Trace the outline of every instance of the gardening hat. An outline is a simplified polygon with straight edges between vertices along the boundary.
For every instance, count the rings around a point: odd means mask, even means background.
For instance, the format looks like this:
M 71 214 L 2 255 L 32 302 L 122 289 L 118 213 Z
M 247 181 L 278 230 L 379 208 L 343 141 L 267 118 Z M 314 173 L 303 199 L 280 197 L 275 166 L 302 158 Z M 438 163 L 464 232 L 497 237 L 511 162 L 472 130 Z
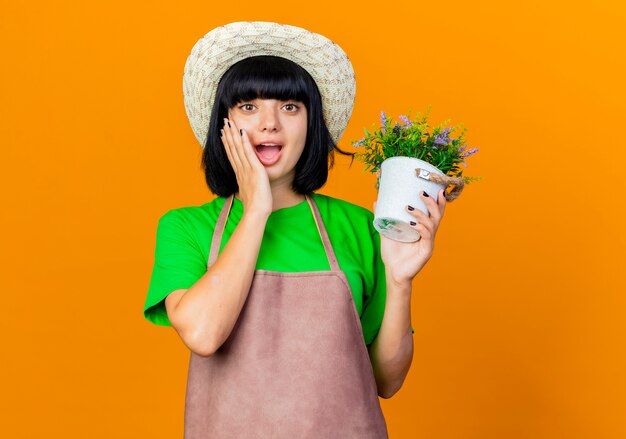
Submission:
M 298 27 L 270 22 L 233 22 L 213 29 L 196 42 L 188 57 L 184 68 L 183 81 L 184 105 L 193 131 L 200 144 L 204 148 L 217 87 L 222 76 L 232 65 L 245 58 L 261 55 L 271 55 L 286 58 L 300 65 L 312 76 L 320 92 L 324 119 L 334 142 L 338 142 L 346 127 L 352 112 L 356 88 L 355 76 L 351 62 L 345 53 L 336 43 L 321 35 Z

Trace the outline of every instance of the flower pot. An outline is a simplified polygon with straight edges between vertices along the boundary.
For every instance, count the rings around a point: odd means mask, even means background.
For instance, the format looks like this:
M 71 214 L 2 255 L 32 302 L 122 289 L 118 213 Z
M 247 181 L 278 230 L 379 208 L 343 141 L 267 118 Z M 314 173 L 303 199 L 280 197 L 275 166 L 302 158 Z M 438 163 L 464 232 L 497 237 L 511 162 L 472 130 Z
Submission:
M 389 158 L 383 161 L 380 168 L 381 172 L 378 187 L 378 194 L 374 216 L 373 226 L 384 236 L 401 242 L 414 242 L 420 240 L 420 234 L 408 222 L 417 220 L 411 213 L 406 210 L 406 206 L 410 205 L 429 215 L 426 205 L 422 200 L 420 195 L 423 190 L 437 202 L 438 191 L 446 188 L 446 185 L 429 181 L 429 173 L 437 174 L 445 177 L 444 173 L 434 166 L 427 162 L 416 158 L 399 156 Z M 421 171 L 419 176 L 415 171 L 418 167 Z

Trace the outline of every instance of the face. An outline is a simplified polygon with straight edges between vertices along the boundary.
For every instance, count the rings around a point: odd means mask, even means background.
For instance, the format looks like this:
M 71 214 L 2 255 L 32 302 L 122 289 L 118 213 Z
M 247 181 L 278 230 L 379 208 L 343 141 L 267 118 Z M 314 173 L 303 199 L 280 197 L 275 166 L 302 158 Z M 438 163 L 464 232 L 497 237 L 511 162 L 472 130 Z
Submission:
M 270 99 L 255 99 L 248 101 L 240 102 L 229 110 L 228 117 L 234 121 L 237 127 L 245 130 L 259 159 L 266 169 L 270 182 L 283 181 L 290 184 L 295 175 L 295 166 L 299 159 L 305 146 L 307 131 L 307 110 L 303 103 L 295 100 L 285 101 Z M 281 147 L 259 146 L 263 143 L 277 144 Z

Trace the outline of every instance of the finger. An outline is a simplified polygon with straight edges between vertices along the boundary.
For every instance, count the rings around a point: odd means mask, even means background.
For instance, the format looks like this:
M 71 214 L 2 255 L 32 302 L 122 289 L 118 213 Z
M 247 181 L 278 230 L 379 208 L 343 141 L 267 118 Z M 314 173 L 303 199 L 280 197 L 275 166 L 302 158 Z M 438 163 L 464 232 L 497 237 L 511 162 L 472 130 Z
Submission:
M 241 128 L 240 133 L 242 140 L 243 150 L 248 161 L 251 167 L 256 167 L 265 168 L 261 162 L 256 154 L 255 150 L 251 143 L 246 131 Z
M 445 197 L 445 188 L 441 190 L 439 195 L 438 196 L 438 206 L 440 213 L 440 217 L 443 217 L 447 203 L 447 201 Z
M 221 139 L 234 172 L 237 177 L 241 172 L 241 165 L 238 160 L 234 154 L 232 145 L 228 139 L 226 132 L 226 128 L 224 126 L 220 131 L 221 135 Z
M 416 218 L 418 222 L 422 224 L 426 227 L 433 233 L 436 228 L 436 224 L 433 218 L 428 216 L 419 209 L 410 210 L 407 205 L 406 210 Z
M 231 126 L 233 137 L 237 139 L 236 144 L 239 157 L 247 170 L 250 171 L 256 167 L 264 168 L 254 151 L 248 137 L 244 135 L 244 131 L 238 128 L 234 120 L 227 119 Z
M 438 222 L 441 215 L 437 204 L 432 197 L 431 197 L 423 190 L 420 194 L 421 199 L 425 204 L 429 212 L 430 217 L 436 222 Z
M 412 221 L 409 223 L 410 227 L 416 230 L 420 235 L 420 240 L 429 241 L 431 240 L 433 235 L 432 231 L 427 228 L 424 224 L 418 222 Z
M 230 144 L 229 143 L 226 137 L 224 129 L 220 129 L 220 137 L 225 149 L 227 156 L 232 168 L 236 175 L 238 172 L 239 166 L 235 160 L 232 153 Z
M 231 153 L 238 167 L 242 172 L 246 172 L 247 165 L 244 161 L 242 157 L 243 154 L 241 153 L 234 135 L 232 123 L 226 118 L 224 118 L 224 127 L 225 137 L 228 141 L 231 148 Z

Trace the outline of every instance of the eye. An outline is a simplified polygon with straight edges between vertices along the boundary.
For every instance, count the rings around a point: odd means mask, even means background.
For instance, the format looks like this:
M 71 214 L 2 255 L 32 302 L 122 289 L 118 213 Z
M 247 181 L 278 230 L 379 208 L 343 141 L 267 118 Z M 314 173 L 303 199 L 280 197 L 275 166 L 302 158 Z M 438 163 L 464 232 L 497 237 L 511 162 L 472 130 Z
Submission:
M 252 110 L 252 108 L 244 108 L 247 107 L 254 107 L 254 105 L 247 103 L 242 105 L 238 108 L 245 110 L 244 111 Z
M 298 105 L 291 103 L 289 104 L 287 104 L 283 107 L 288 107 L 292 108 L 287 110 L 292 112 L 295 111 L 299 108 Z

